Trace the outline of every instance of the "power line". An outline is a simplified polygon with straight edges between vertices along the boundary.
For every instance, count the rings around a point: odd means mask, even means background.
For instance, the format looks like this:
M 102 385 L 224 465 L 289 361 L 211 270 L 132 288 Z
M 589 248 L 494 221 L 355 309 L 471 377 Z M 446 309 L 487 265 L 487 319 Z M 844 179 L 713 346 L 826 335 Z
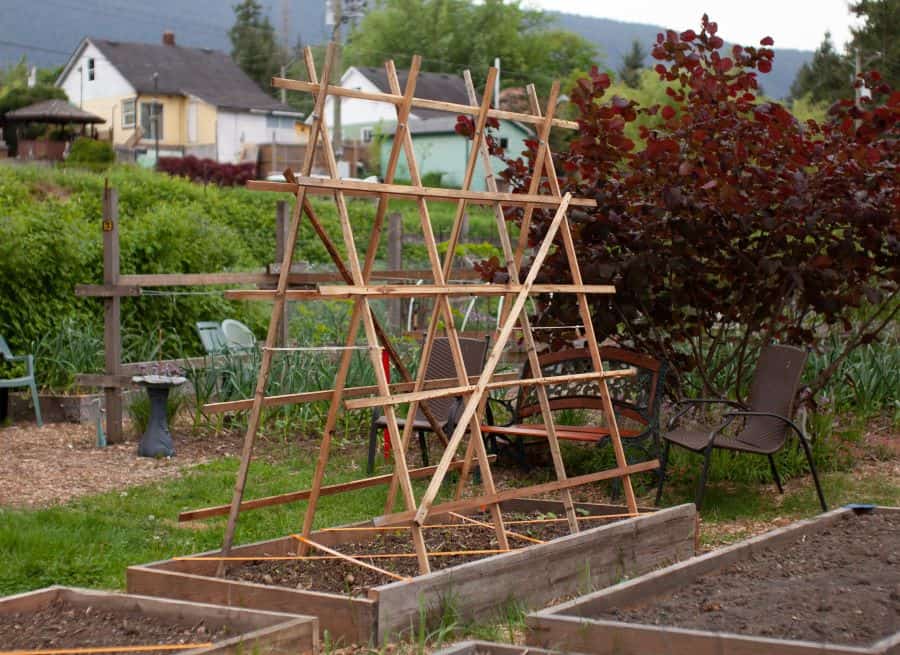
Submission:
M 8 46 L 22 48 L 30 50 L 40 51 L 55 54 L 71 55 L 71 52 L 58 50 L 39 46 L 31 45 L 10 41 L 0 40 L 0 46 Z

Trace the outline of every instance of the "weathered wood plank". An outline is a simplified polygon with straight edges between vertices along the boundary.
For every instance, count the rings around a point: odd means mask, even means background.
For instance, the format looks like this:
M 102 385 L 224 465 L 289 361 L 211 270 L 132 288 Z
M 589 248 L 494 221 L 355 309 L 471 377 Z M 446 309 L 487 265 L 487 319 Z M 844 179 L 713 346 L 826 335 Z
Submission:
M 398 105 L 404 101 L 403 95 L 368 92 L 329 84 L 327 90 L 328 95 L 370 100 Z M 455 114 L 477 115 L 479 107 L 464 104 L 420 98 L 413 98 L 412 107 L 442 111 Z M 319 93 L 320 84 L 304 81 L 275 77 L 271 80 L 273 87 L 312 93 Z M 515 121 L 532 124 L 537 124 L 541 122 L 540 118 L 533 115 L 497 109 L 491 109 L 488 113 L 489 117 Z M 552 125 L 569 129 L 579 129 L 578 122 L 559 119 L 555 119 Z
M 347 195 L 367 197 L 385 194 L 402 198 L 422 198 L 434 201 L 456 202 L 464 200 L 471 204 L 492 205 L 498 202 L 512 206 L 533 205 L 539 207 L 557 207 L 562 201 L 558 197 L 534 194 L 494 193 L 445 188 L 421 187 L 407 185 L 360 182 L 350 180 L 297 176 L 297 183 L 252 180 L 247 183 L 247 188 L 252 190 L 291 193 L 296 194 L 299 187 L 307 188 L 307 193 L 330 196 L 338 191 Z M 568 203 L 574 207 L 596 208 L 596 201 L 592 199 L 574 198 Z
M 377 587 L 379 643 L 384 643 L 409 628 L 409 617 L 416 615 L 420 607 L 428 607 L 429 617 L 440 615 L 442 601 L 451 592 L 462 618 L 484 617 L 491 610 L 513 598 L 529 607 L 538 607 L 556 598 L 588 589 L 602 587 L 618 580 L 693 555 L 695 510 L 692 505 L 682 505 L 652 514 L 592 528 L 514 552 L 483 559 L 418 577 L 407 583 L 395 583 Z M 527 576 L 528 584 L 522 584 L 523 576 Z
M 565 489 L 600 481 L 657 469 L 660 465 L 656 459 L 621 468 L 611 469 L 527 487 L 506 489 L 490 495 L 485 495 L 440 503 L 430 506 L 429 514 L 432 515 L 449 512 L 462 512 L 477 507 L 513 499 L 545 494 Z M 416 513 L 407 511 L 377 517 L 372 521 L 376 526 L 405 525 L 417 518 Z
M 319 489 L 319 495 L 331 495 L 390 483 L 394 474 L 386 474 L 353 481 L 324 486 Z M 311 490 L 306 490 L 276 495 L 242 502 L 240 510 L 244 511 L 305 500 L 309 498 Z M 221 505 L 206 508 L 181 512 L 178 516 L 179 522 L 203 519 L 221 515 L 227 515 L 231 505 Z M 409 474 L 412 479 L 427 478 L 436 470 L 435 466 L 410 469 Z M 458 470 L 463 464 L 462 460 L 458 460 L 451 465 L 451 470 Z M 491 456 L 491 461 L 495 460 L 497 456 Z

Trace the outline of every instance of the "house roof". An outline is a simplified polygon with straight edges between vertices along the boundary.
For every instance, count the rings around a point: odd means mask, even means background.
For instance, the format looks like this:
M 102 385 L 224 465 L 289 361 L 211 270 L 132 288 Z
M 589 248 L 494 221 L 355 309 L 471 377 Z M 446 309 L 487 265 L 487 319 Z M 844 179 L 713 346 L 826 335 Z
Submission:
M 172 45 L 123 42 L 105 39 L 91 38 L 85 40 L 70 62 L 72 64 L 88 41 L 96 46 L 104 56 L 134 88 L 137 93 L 149 94 L 156 93 L 167 95 L 192 95 L 220 108 L 251 110 L 295 112 L 289 107 L 277 101 L 262 90 L 224 52 L 202 48 L 194 48 Z M 154 74 L 159 75 L 154 85 Z
M 105 119 L 101 117 L 83 110 L 63 100 L 54 99 L 40 102 L 8 112 L 6 118 L 12 121 L 24 121 L 50 123 L 76 123 L 80 124 L 105 123 Z
M 468 105 L 469 101 L 464 80 L 460 76 L 442 73 L 419 72 L 416 82 L 415 97 Z M 356 67 L 363 75 L 378 87 L 382 93 L 391 93 L 386 73 L 383 69 L 372 67 Z M 450 116 L 447 112 L 418 108 L 413 109 L 414 116 L 423 119 L 427 119 Z M 397 70 L 398 76 L 401 88 L 405 88 L 409 70 Z

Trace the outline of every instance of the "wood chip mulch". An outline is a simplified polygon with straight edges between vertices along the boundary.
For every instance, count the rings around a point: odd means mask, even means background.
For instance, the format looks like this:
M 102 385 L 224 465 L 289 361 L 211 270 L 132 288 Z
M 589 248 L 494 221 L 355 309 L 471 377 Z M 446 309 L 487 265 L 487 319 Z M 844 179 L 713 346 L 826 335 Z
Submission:
M 215 437 L 195 438 L 178 433 L 174 434 L 176 456 L 168 460 L 137 457 L 137 440 L 130 438 L 124 443 L 100 448 L 96 447 L 96 430 L 93 426 L 63 423 L 46 423 L 40 428 L 34 423 L 21 423 L 0 429 L 0 507 L 31 508 L 62 504 L 80 496 L 122 489 L 163 479 L 179 477 L 189 467 L 228 455 L 239 455 L 242 435 L 224 434 Z

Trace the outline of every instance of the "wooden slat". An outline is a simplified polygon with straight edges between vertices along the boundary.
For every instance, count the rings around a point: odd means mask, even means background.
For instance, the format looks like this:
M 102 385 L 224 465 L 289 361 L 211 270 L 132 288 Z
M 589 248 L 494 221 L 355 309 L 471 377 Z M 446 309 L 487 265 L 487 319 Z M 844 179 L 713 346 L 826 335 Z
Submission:
M 343 97 L 354 98 L 399 105 L 403 100 L 403 96 L 399 95 L 377 92 L 369 92 L 328 84 L 327 91 L 328 95 Z M 456 114 L 477 115 L 479 109 L 470 105 L 420 98 L 413 98 L 411 107 L 423 109 L 428 109 Z M 277 77 L 273 77 L 272 84 L 275 88 L 283 88 L 288 90 L 303 91 L 316 94 L 321 85 L 308 82 Z M 532 115 L 496 109 L 489 109 L 488 117 L 521 122 L 531 124 L 537 124 L 541 122 Z M 553 126 L 575 130 L 579 129 L 578 122 L 559 119 L 554 119 Z
M 359 296 L 367 296 L 375 298 L 414 298 L 434 296 L 498 296 L 518 293 L 521 289 L 521 285 L 477 284 L 467 285 L 422 285 L 405 284 L 401 285 L 367 285 L 362 287 L 353 285 L 324 285 L 315 290 L 289 290 L 285 292 L 286 299 L 293 301 L 332 299 L 349 299 Z M 615 294 L 615 287 L 610 285 L 535 284 L 532 288 L 533 293 L 568 293 Z M 271 301 L 275 299 L 275 292 L 270 290 L 230 290 L 225 292 L 225 298 L 232 300 L 250 300 Z
M 303 490 L 245 501 L 241 503 L 240 510 L 244 511 L 308 500 L 311 490 Z M 393 474 L 385 474 L 354 481 L 323 486 L 319 490 L 320 495 L 332 495 L 390 483 Z M 183 522 L 204 519 L 228 514 L 230 504 L 180 512 L 178 516 L 178 522 Z M 436 466 L 409 469 L 410 478 L 415 479 L 427 478 L 435 472 Z M 451 464 L 451 470 L 456 470 L 462 467 L 462 460 L 457 460 Z M 490 456 L 493 461 L 497 456 Z
M 595 443 L 610 436 L 610 430 L 605 427 L 567 426 L 556 426 L 557 439 L 590 443 Z M 538 424 L 518 424 L 509 426 L 500 426 L 482 425 L 482 433 L 488 433 L 503 434 L 515 436 L 539 438 L 547 438 L 548 434 L 546 428 Z M 641 432 L 634 430 L 620 430 L 620 436 L 637 436 Z
M 99 285 L 77 284 L 75 288 L 75 295 L 78 297 L 104 297 L 109 298 L 134 297 L 142 295 L 140 287 L 132 285 L 113 284 Z
M 659 469 L 659 460 L 648 461 L 629 465 L 623 468 L 616 468 L 555 481 L 525 487 L 508 489 L 491 494 L 430 505 L 427 514 L 440 514 L 450 512 L 462 512 L 476 508 L 509 500 L 545 494 L 605 480 Z M 376 517 L 372 522 L 377 526 L 408 525 L 418 520 L 416 511 L 407 511 Z
M 321 391 L 305 392 L 264 397 L 264 407 L 274 407 L 309 402 L 328 401 L 333 393 L 330 389 Z M 211 403 L 203 406 L 204 413 L 211 414 L 246 410 L 252 407 L 252 398 L 239 400 Z M 352 387 L 345 389 L 345 397 L 357 397 L 377 392 L 379 388 L 375 385 L 368 386 Z M 426 382 L 424 389 L 430 389 L 446 385 L 455 382 L 455 378 L 432 379 Z M 414 387 L 414 382 L 403 382 L 390 385 L 391 390 L 398 392 L 411 391 Z M 517 372 L 508 372 L 493 376 L 495 381 L 520 379 Z M 477 381 L 478 376 L 470 376 L 469 381 Z
M 403 394 L 393 394 L 389 396 L 365 398 L 345 401 L 345 406 L 352 410 L 391 405 L 404 404 L 410 402 L 450 396 L 463 395 L 476 392 L 478 384 L 462 386 L 446 387 Z M 596 380 L 610 378 L 630 377 L 636 375 L 636 369 L 629 368 L 599 373 L 594 372 L 563 375 L 559 376 L 492 381 L 485 384 L 484 389 L 489 390 L 513 386 L 550 385 L 565 382 Z
M 135 386 L 131 379 L 132 375 L 86 374 L 76 374 L 75 379 L 76 385 L 84 387 L 121 388 Z
M 282 192 L 296 194 L 299 184 L 313 194 L 330 196 L 339 191 L 347 195 L 364 197 L 383 194 L 403 198 L 423 198 L 435 201 L 456 202 L 464 200 L 471 204 L 490 205 L 499 202 L 512 206 L 531 205 L 538 207 L 556 208 L 561 200 L 552 196 L 532 194 L 478 192 L 460 189 L 424 187 L 417 187 L 406 185 L 375 183 L 342 179 L 317 178 L 298 176 L 297 183 L 252 180 L 247 183 L 247 188 L 252 190 Z M 571 206 L 593 208 L 598 204 L 592 199 L 579 198 L 571 200 Z

